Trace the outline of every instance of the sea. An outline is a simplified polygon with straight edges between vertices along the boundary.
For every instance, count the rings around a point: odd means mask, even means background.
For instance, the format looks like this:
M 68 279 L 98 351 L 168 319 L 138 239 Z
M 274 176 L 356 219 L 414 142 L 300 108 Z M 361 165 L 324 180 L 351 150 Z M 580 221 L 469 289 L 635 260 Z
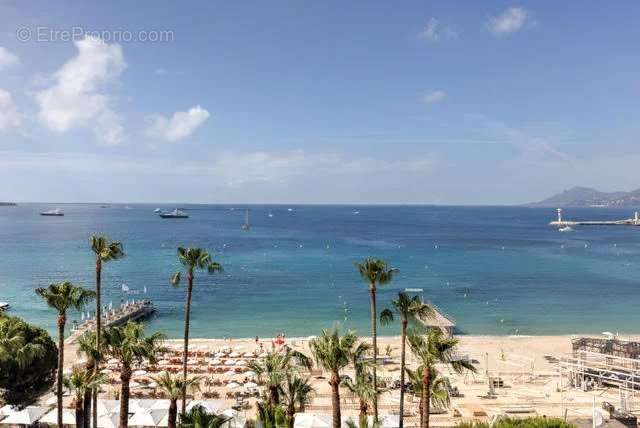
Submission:
M 379 289 L 378 308 L 386 308 L 400 290 L 421 288 L 424 299 L 432 302 L 455 321 L 459 334 L 490 335 L 540 335 L 612 332 L 637 333 L 640 322 L 640 226 L 577 227 L 572 232 L 560 232 L 547 224 L 557 216 L 554 208 L 509 207 L 313 205 L 183 205 L 189 219 L 161 219 L 153 209 L 171 210 L 173 206 L 146 204 L 23 204 L 0 207 L 0 300 L 11 304 L 9 312 L 54 333 L 56 316 L 33 291 L 54 282 L 68 281 L 90 288 L 94 286 L 94 257 L 88 242 L 91 234 L 104 234 L 123 243 L 126 257 L 103 266 L 103 302 L 115 305 L 134 299 L 150 299 L 158 311 L 147 323 L 148 331 L 159 331 L 176 338 L 182 335 L 186 287 L 170 285 L 171 274 L 182 268 L 175 253 L 178 246 L 204 248 L 225 268 L 223 273 L 196 272 L 191 320 L 191 336 L 205 338 L 239 337 L 310 336 L 335 325 L 369 334 L 369 301 L 367 287 L 353 264 L 369 256 L 382 258 L 399 271 L 391 283 Z M 634 216 L 631 209 L 579 208 L 565 210 L 565 218 L 615 220 Z M 61 207 L 64 217 L 43 217 L 39 212 Z M 398 324 L 380 328 L 381 335 L 398 335 Z M 87 310 L 69 313 L 69 323 L 81 320 Z M 248 209 L 251 229 L 241 229 Z

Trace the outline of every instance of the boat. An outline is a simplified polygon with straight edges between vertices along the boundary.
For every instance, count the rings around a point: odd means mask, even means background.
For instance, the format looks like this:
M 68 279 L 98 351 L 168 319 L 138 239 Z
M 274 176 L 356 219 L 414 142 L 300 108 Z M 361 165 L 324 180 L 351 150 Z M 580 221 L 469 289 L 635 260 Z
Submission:
M 268 217 L 271 217 L 269 218 L 273 217 L 273 214 L 270 210 L 268 213 Z
M 244 230 L 248 230 L 250 229 L 249 216 L 249 212 L 248 208 L 245 212 L 245 221 L 242 225 L 241 228 Z
M 174 209 L 173 211 L 165 212 L 160 212 L 159 215 L 161 218 L 170 219 L 177 219 L 190 218 L 187 214 L 182 211 L 178 209 Z
M 59 209 L 53 209 L 55 210 L 50 210 L 44 211 L 39 214 L 42 216 L 64 216 L 64 213 Z
M 160 208 L 156 208 L 154 211 L 154 213 L 160 213 L 161 211 L 161 209 Z
M 574 229 L 569 226 L 565 226 L 558 229 L 559 232 L 570 232 L 574 230 Z
M 3 312 L 9 309 L 10 306 L 9 303 L 0 301 L 0 312 Z

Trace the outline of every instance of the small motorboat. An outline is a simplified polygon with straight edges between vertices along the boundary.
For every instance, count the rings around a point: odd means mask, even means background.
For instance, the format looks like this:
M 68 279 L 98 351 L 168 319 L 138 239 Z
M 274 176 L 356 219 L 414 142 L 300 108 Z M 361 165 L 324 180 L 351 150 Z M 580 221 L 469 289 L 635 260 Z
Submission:
M 168 219 L 185 219 L 190 217 L 187 214 L 177 208 L 173 210 L 168 212 L 160 212 L 159 215 L 161 218 Z
M 575 230 L 569 226 L 565 226 L 558 229 L 559 232 L 570 232 Z
M 55 210 L 50 210 L 44 211 L 39 214 L 42 216 L 64 216 L 64 213 L 59 209 L 53 209 Z

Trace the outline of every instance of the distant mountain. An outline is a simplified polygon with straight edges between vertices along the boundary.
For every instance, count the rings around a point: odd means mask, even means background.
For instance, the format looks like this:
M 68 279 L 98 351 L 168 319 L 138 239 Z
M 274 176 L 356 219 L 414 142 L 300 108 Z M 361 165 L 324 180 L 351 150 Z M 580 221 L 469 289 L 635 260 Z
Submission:
M 533 206 L 558 207 L 640 207 L 640 189 L 629 192 L 602 192 L 595 189 L 584 187 L 573 187 L 542 201 L 527 205 Z
M 0 202 L 0 206 L 14 206 L 18 205 L 16 203 L 8 202 Z

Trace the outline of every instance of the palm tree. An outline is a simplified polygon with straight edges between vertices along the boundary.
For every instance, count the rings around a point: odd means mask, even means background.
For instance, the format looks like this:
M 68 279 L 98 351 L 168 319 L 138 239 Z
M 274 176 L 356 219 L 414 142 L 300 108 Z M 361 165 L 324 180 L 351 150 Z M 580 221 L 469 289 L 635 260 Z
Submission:
M 91 249 L 95 255 L 96 307 L 96 346 L 99 350 L 101 346 L 102 334 L 101 336 L 102 324 L 101 281 L 102 264 L 119 259 L 124 257 L 123 245 L 118 241 L 112 241 L 107 237 L 103 235 L 91 235 L 90 242 Z M 97 390 L 94 390 L 92 396 L 93 424 L 93 428 L 97 428 Z M 97 371 L 100 361 L 98 360 L 94 370 Z
M 360 418 L 361 422 L 366 419 L 370 403 L 373 403 L 375 395 L 379 392 L 373 386 L 372 377 L 369 371 L 373 364 L 365 359 L 365 357 L 371 349 L 371 345 L 365 342 L 360 342 L 351 354 L 351 362 L 354 367 L 355 373 L 355 382 L 348 379 L 342 382 L 342 385 L 348 388 L 351 392 L 357 396 L 359 400 Z
M 167 372 L 164 372 L 156 377 L 151 378 L 157 383 L 159 387 L 165 391 L 170 401 L 170 404 L 168 416 L 168 428 L 175 428 L 177 419 L 177 401 L 182 395 L 184 381 L 181 377 L 173 376 Z M 202 377 L 192 377 L 187 379 L 187 384 L 186 386 L 188 389 L 199 390 L 200 384 Z
M 155 363 L 160 352 L 165 350 L 162 346 L 162 342 L 166 336 L 160 333 L 155 333 L 149 336 L 144 336 L 144 327 L 141 323 L 127 322 L 126 325 L 108 328 L 104 332 L 104 338 L 106 349 L 108 354 L 119 360 L 121 367 L 121 371 L 120 378 L 121 382 L 120 401 L 120 428 L 127 428 L 128 424 L 128 411 L 130 391 L 129 385 L 132 374 L 132 367 L 134 363 L 140 363 L 147 358 L 151 364 Z
M 400 318 L 401 330 L 401 376 L 399 419 L 399 428 L 403 428 L 404 410 L 405 378 L 406 354 L 406 344 L 407 328 L 409 320 L 414 319 L 426 319 L 434 317 L 434 311 L 432 307 L 425 303 L 417 296 L 410 297 L 405 293 L 399 292 L 397 297 L 392 303 L 395 310 L 398 314 Z M 393 322 L 393 312 L 389 309 L 385 309 L 381 312 L 380 319 L 383 325 Z
M 367 283 L 370 297 L 370 310 L 373 356 L 373 385 L 377 391 L 377 374 L 376 370 L 377 360 L 377 304 L 376 299 L 377 287 L 387 284 L 392 280 L 394 275 L 399 270 L 392 268 L 388 268 L 387 263 L 381 259 L 367 258 L 361 263 L 355 264 L 363 280 Z M 377 393 L 373 402 L 374 420 L 378 419 Z
M 257 425 L 263 428 L 282 428 L 287 424 L 285 411 L 280 404 L 272 404 L 267 397 L 263 397 L 262 402 L 256 402 L 256 419 L 258 423 Z
M 7 318 L 0 317 L 0 362 L 12 361 L 20 368 L 24 368 L 28 366 L 35 360 L 44 357 L 46 350 L 42 344 L 28 342 L 25 337 L 22 331 L 24 323 L 20 319 L 11 317 Z
M 85 423 L 85 393 L 94 389 L 106 382 L 106 377 L 101 374 L 96 375 L 93 371 L 84 370 L 77 367 L 73 369 L 72 373 L 64 378 L 64 384 L 69 390 L 74 391 L 74 399 L 76 427 L 82 427 Z
M 183 396 L 181 413 L 184 413 L 186 408 L 186 387 L 187 371 L 188 349 L 191 304 L 195 270 L 206 270 L 211 274 L 217 272 L 221 272 L 223 269 L 220 263 L 212 261 L 211 257 L 208 252 L 200 248 L 188 248 L 179 247 L 177 251 L 179 262 L 186 268 L 187 282 L 187 293 L 185 305 L 184 324 L 184 338 L 183 361 L 183 379 L 185 383 L 183 390 Z M 181 280 L 181 272 L 177 271 L 172 275 L 171 282 L 173 286 L 178 286 Z
M 280 394 L 281 388 L 289 376 L 296 373 L 302 368 L 310 369 L 312 366 L 312 362 L 307 356 L 300 352 L 287 349 L 284 353 L 276 352 L 269 352 L 264 359 L 250 362 L 246 367 L 255 372 L 260 382 L 265 382 L 269 396 L 269 401 L 272 405 L 276 405 L 280 404 Z
M 182 413 L 180 416 L 180 422 L 179 426 L 182 428 L 220 428 L 230 420 L 223 415 L 219 415 L 208 413 L 206 409 L 202 406 L 198 405 L 191 408 L 189 412 Z
M 419 362 L 419 370 L 422 376 L 421 400 L 423 404 L 421 428 L 429 428 L 430 397 L 432 377 L 435 364 L 440 363 L 450 366 L 456 373 L 460 373 L 465 370 L 469 370 L 475 372 L 475 368 L 470 362 L 455 358 L 454 353 L 458 343 L 457 339 L 450 337 L 446 337 L 440 329 L 429 329 L 424 335 L 412 330 L 408 336 L 410 348 Z
M 434 404 L 438 406 L 447 407 L 450 403 L 450 397 L 449 393 L 450 389 L 450 383 L 448 378 L 440 375 L 436 369 L 432 369 L 430 375 L 430 404 Z M 419 405 L 420 421 L 420 426 L 422 426 L 424 414 L 423 416 L 422 386 L 422 372 L 420 368 L 413 370 L 406 368 L 405 369 L 413 394 L 420 397 Z
M 98 361 L 100 361 L 104 352 L 104 340 L 101 341 L 102 350 L 97 349 L 96 331 L 88 331 L 78 338 L 78 348 L 77 352 L 85 355 L 87 360 L 86 367 L 85 365 L 87 371 L 94 371 Z M 96 385 L 91 388 L 87 388 L 84 394 L 84 402 L 83 406 L 84 410 L 84 424 L 83 428 L 88 428 L 90 427 L 92 411 L 92 398 L 93 392 L 97 391 L 99 385 Z M 94 372 L 95 375 L 98 372 Z
M 282 396 L 286 410 L 287 423 L 289 428 L 293 428 L 295 415 L 296 411 L 303 412 L 306 405 L 310 403 L 314 389 L 311 385 L 308 378 L 303 378 L 296 375 L 288 375 L 286 381 L 282 387 Z
M 64 334 L 66 322 L 66 314 L 69 309 L 73 309 L 80 310 L 88 302 L 95 297 L 95 292 L 76 286 L 69 282 L 51 284 L 46 288 L 37 288 L 36 293 L 45 300 L 48 306 L 56 310 L 58 314 L 57 327 L 58 325 L 58 351 L 57 388 L 57 425 L 62 428 L 63 422 L 62 394 L 64 361 Z
M 340 428 L 341 424 L 340 394 L 339 390 L 340 380 L 340 371 L 344 368 L 349 365 L 357 337 L 354 332 L 350 331 L 341 336 L 338 328 L 334 327 L 331 331 L 324 329 L 320 337 L 315 338 L 310 341 L 310 347 L 318 365 L 330 373 L 330 377 L 329 384 L 331 385 L 332 393 L 333 427 Z

